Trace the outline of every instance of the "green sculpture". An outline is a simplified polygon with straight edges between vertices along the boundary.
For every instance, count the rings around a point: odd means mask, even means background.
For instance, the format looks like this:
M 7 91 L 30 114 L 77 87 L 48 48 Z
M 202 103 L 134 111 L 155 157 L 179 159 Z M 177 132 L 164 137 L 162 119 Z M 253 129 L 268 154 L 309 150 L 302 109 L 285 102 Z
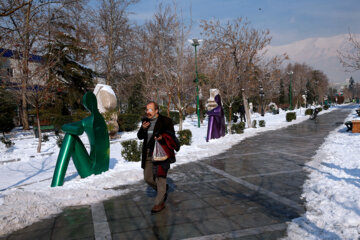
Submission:
M 110 147 L 107 126 L 104 119 L 98 110 L 96 96 L 91 92 L 87 92 L 83 97 L 83 104 L 86 109 L 91 112 L 90 116 L 81 120 L 81 121 L 62 125 L 62 129 L 66 134 L 63 141 L 57 161 L 51 185 L 51 187 L 62 186 L 67 168 L 69 163 L 70 157 L 72 157 L 75 166 L 80 176 L 83 178 L 87 177 L 93 174 L 99 174 L 109 169 L 109 163 Z M 90 143 L 90 156 L 79 137 L 84 131 L 87 135 Z

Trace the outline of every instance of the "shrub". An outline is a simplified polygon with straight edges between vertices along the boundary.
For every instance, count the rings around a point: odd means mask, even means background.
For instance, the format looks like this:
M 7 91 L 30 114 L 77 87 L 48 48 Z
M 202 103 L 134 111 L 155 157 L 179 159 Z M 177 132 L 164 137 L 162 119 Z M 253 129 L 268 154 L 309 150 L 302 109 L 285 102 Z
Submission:
M 3 144 L 5 144 L 6 148 L 10 148 L 12 146 L 16 144 L 9 139 L 2 137 L 0 138 L 2 139 L 0 139 Z
M 288 112 L 286 115 L 286 120 L 287 122 L 291 122 L 292 120 L 296 120 L 296 112 Z
M 117 108 L 113 110 L 102 113 L 103 116 L 107 126 L 108 132 L 110 137 L 114 137 L 118 131 L 118 127 L 116 125 L 115 119 L 118 114 Z
M 326 110 L 330 109 L 329 108 L 329 105 L 324 105 L 323 109 Z
M 306 108 L 305 115 L 305 116 L 308 115 L 312 115 L 313 113 L 313 109 L 309 109 L 311 108 L 307 109 Z
M 57 137 L 56 143 L 59 148 L 61 148 L 63 140 L 63 137 L 59 134 L 56 135 Z
M 49 136 L 44 134 L 42 137 L 42 142 L 45 142 L 49 141 Z
M 258 121 L 254 120 L 252 122 L 252 128 L 256 128 L 257 122 Z
M 142 144 L 138 144 L 137 140 L 129 140 L 121 142 L 123 149 L 121 152 L 121 154 L 124 158 L 126 161 L 133 162 L 137 162 L 141 160 L 142 150 Z
M 131 114 L 125 113 L 127 114 L 118 114 L 118 120 L 119 130 L 124 131 L 132 131 L 136 129 L 137 129 L 137 125 L 140 121 L 140 115 L 136 114 Z
M 180 145 L 180 146 L 185 145 L 190 145 L 191 143 L 192 133 L 189 129 L 185 129 L 181 131 L 179 131 L 177 132 L 179 137 Z
M 240 122 L 239 125 L 240 125 L 242 130 L 246 129 L 245 128 L 245 122 Z
M 234 133 L 236 134 L 240 134 L 244 132 L 243 130 L 245 129 L 239 124 L 233 124 L 231 127 L 231 133 L 234 134 Z
M 319 107 L 317 108 L 319 113 L 320 112 L 324 109 L 320 107 Z
M 265 127 L 265 120 L 260 120 L 259 123 L 260 128 L 261 127 Z

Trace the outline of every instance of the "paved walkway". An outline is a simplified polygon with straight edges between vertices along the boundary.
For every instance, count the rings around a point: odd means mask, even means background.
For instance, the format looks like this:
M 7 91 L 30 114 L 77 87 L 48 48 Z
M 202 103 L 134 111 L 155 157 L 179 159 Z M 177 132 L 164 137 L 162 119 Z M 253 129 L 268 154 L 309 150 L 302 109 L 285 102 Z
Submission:
M 171 169 L 168 180 L 170 187 L 170 194 L 164 210 L 156 215 L 151 215 L 150 210 L 156 193 L 145 187 L 145 183 L 127 186 L 133 190 L 128 194 L 108 200 L 98 204 L 67 209 L 57 217 L 40 222 L 0 239 L 186 239 L 275 239 L 286 236 L 286 223 L 304 213 L 304 204 L 300 198 L 302 191 L 302 186 L 308 175 L 304 170 L 304 164 L 309 161 L 330 131 L 339 126 L 351 110 L 337 110 L 330 113 L 319 116 L 317 121 L 308 121 L 278 130 L 266 132 L 245 140 L 225 153 L 196 162 L 183 165 Z

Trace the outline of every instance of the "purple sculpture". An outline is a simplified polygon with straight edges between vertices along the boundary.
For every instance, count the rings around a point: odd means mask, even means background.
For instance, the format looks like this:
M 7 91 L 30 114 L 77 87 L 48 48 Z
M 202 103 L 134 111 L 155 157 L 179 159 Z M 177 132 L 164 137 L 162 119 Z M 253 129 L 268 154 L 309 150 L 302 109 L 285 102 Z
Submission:
M 225 136 L 225 123 L 224 112 L 222 107 L 220 95 L 218 95 L 220 94 L 216 95 L 214 99 L 218 106 L 211 110 L 206 113 L 210 116 L 209 117 L 208 128 L 206 141 L 209 141 L 209 139 L 213 139 L 218 138 Z

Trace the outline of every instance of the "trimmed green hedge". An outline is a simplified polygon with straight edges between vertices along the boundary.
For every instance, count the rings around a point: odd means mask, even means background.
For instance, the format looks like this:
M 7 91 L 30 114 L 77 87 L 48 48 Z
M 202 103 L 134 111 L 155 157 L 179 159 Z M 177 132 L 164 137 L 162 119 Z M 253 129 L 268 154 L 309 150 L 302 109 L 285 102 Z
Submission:
M 311 108 L 305 110 L 305 116 L 308 115 L 312 115 L 313 113 L 313 109 L 309 109 Z
M 292 120 L 296 120 L 296 112 L 288 112 L 286 115 L 286 120 L 287 122 L 291 122 Z
M 328 110 L 329 109 L 329 105 L 324 105 L 323 108 L 324 110 Z
M 258 121 L 254 120 L 252 122 L 252 128 L 256 128 L 257 122 Z
M 259 120 L 259 126 L 261 127 L 265 127 L 265 120 Z

